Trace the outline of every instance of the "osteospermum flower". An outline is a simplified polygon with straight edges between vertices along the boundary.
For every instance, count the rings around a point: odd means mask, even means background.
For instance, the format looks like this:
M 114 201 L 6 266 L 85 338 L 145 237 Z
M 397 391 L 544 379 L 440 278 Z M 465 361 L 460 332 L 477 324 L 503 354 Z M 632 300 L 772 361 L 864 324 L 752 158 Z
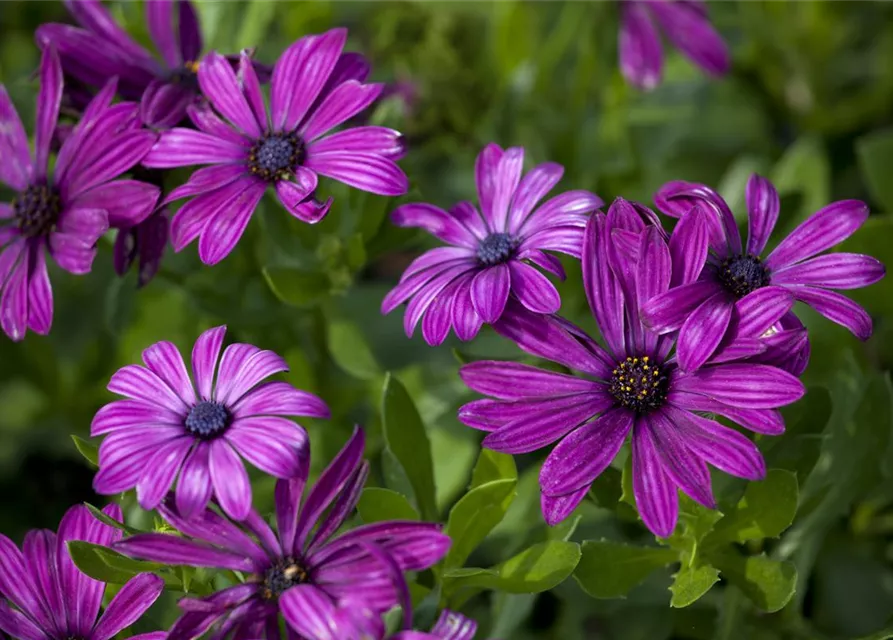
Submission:
M 273 531 L 259 514 L 252 510 L 243 523 L 233 523 L 210 509 L 190 519 L 184 518 L 169 500 L 159 508 L 163 517 L 186 536 L 156 533 L 136 535 L 113 545 L 121 553 L 158 562 L 240 571 L 248 577 L 245 582 L 200 599 L 184 599 L 180 603 L 185 612 L 169 631 L 169 640 L 194 639 L 216 626 L 215 637 L 226 637 L 279 639 L 279 612 L 297 637 L 318 639 L 319 629 L 329 627 L 327 615 L 343 600 L 359 603 L 379 614 L 396 604 L 399 596 L 378 554 L 368 552 L 369 544 L 382 549 L 402 571 L 420 571 L 433 565 L 446 553 L 450 542 L 437 525 L 412 521 L 385 521 L 361 526 L 338 535 L 334 534 L 353 513 L 368 473 L 368 463 L 363 461 L 364 435 L 358 428 L 302 501 L 307 475 L 307 466 L 299 478 L 278 481 L 275 491 L 277 533 Z
M 761 255 L 777 222 L 780 207 L 778 193 L 769 181 L 754 174 L 748 182 L 746 194 L 749 235 L 744 247 L 733 215 L 723 198 L 707 186 L 679 181 L 668 183 L 655 195 L 659 208 L 669 215 L 678 216 L 696 203 L 710 211 L 712 253 L 698 281 L 663 293 L 644 303 L 643 314 L 647 325 L 660 334 L 679 330 L 679 363 L 685 369 L 696 368 L 711 355 L 737 319 L 736 304 L 767 289 L 783 289 L 827 318 L 845 327 L 863 341 L 872 333 L 872 319 L 860 305 L 832 290 L 864 287 L 880 280 L 885 275 L 885 266 L 875 258 L 861 254 L 839 253 L 819 254 L 833 247 L 854 233 L 869 216 L 868 206 L 857 200 L 837 201 L 823 208 L 799 225 L 764 259 Z M 785 328 L 803 327 L 792 312 L 782 320 Z
M 328 211 L 332 202 L 318 203 L 313 197 L 320 174 L 366 191 L 389 196 L 404 194 L 409 183 L 394 161 L 403 151 L 398 131 L 369 125 L 324 135 L 370 105 L 382 91 L 381 84 L 363 84 L 352 76 L 358 64 L 337 68 L 348 32 L 340 28 L 322 34 L 302 38 L 285 50 L 272 72 L 269 120 L 256 73 L 246 54 L 242 55 L 237 76 L 226 59 L 213 51 L 202 60 L 198 72 L 198 83 L 207 99 L 224 121 L 209 109 L 191 108 L 187 111 L 198 130 L 175 128 L 165 132 L 143 163 L 147 167 L 166 168 L 204 164 L 214 165 L 195 172 L 187 183 L 173 191 L 166 201 L 197 195 L 173 217 L 171 229 L 173 247 L 178 251 L 199 237 L 199 255 L 207 265 L 221 261 L 234 248 L 267 187 L 272 185 L 281 204 L 294 216 L 308 223 L 318 222 Z
M 711 24 L 703 0 L 620 0 L 621 24 L 619 38 L 619 56 L 621 72 L 627 81 L 638 88 L 651 90 L 661 82 L 663 70 L 663 52 L 656 22 L 673 45 L 684 55 L 706 72 L 714 76 L 724 75 L 730 67 L 729 55 L 724 41 Z
M 98 619 L 106 584 L 85 575 L 76 567 L 69 554 L 67 542 L 77 540 L 105 546 L 121 538 L 121 531 L 94 518 L 85 506 L 77 505 L 68 510 L 60 523 L 58 535 L 50 530 L 32 530 L 27 534 L 21 551 L 5 536 L 0 533 L 0 595 L 9 602 L 0 600 L 0 630 L 17 640 L 109 640 L 138 620 L 159 596 L 163 588 L 163 579 L 149 573 L 137 574 L 121 587 Z M 166 632 L 153 632 L 131 636 L 133 640 L 163 640 Z M 116 505 L 108 505 L 102 512 L 120 522 L 122 510 Z
M 22 123 L 4 87 L 0 84 L 0 180 L 16 193 L 11 203 L 0 205 L 0 327 L 13 340 L 22 340 L 28 328 L 42 335 L 50 331 L 53 315 L 53 300 L 46 262 L 47 254 L 64 270 L 81 276 L 91 270 L 98 240 L 110 225 L 136 224 L 150 214 L 159 196 L 158 187 L 137 181 L 115 179 L 140 161 L 155 141 L 155 133 L 138 129 L 137 106 L 131 102 L 110 106 L 115 83 L 108 84 L 87 107 L 79 124 L 61 146 L 53 170 L 49 172 L 51 143 L 58 118 L 63 85 L 62 70 L 54 48 L 43 51 L 40 67 L 40 91 L 38 95 L 33 163 Z
M 264 382 L 270 376 L 288 369 L 286 362 L 277 354 L 242 342 L 228 346 L 220 357 L 226 326 L 206 330 L 196 342 L 192 352 L 192 380 L 176 347 L 170 342 L 157 342 L 142 353 L 145 366 L 129 365 L 118 370 L 109 381 L 108 389 L 127 398 L 103 406 L 92 421 L 91 436 L 106 435 L 99 449 L 99 470 L 94 479 L 94 489 L 101 494 L 116 494 L 135 487 L 139 504 L 148 511 L 158 506 L 177 477 L 176 506 L 185 517 L 203 510 L 213 495 L 230 518 L 243 519 L 250 513 L 252 496 L 249 479 L 241 456 L 263 471 L 281 479 L 306 474 L 309 452 L 307 435 L 303 428 L 282 416 L 329 417 L 329 411 L 322 399 L 280 381 Z
M 59 52 L 65 73 L 81 83 L 101 88 L 109 78 L 118 77 L 120 93 L 127 99 L 140 101 L 140 117 L 149 127 L 164 128 L 174 126 L 185 118 L 187 108 L 200 94 L 195 74 L 202 48 L 202 37 L 194 6 L 187 0 L 152 0 L 145 3 L 145 20 L 151 38 L 161 56 L 160 61 L 124 31 L 99 0 L 65 0 L 66 7 L 81 27 L 62 24 L 44 24 L 36 30 L 36 40 L 40 47 L 55 46 Z
M 559 261 L 545 251 L 557 251 L 579 258 L 583 231 L 589 214 L 602 205 L 601 199 L 588 191 L 569 191 L 556 196 L 539 206 L 538 202 L 556 185 L 563 175 L 563 167 L 554 163 L 540 164 L 522 178 L 524 150 L 516 147 L 504 150 L 495 144 L 488 144 L 478 156 L 475 169 L 480 211 L 470 202 L 461 202 L 447 212 L 433 205 L 421 203 L 403 205 L 392 212 L 393 223 L 405 227 L 419 227 L 452 246 L 433 249 L 420 256 L 405 271 L 399 283 L 382 301 L 381 311 L 386 314 L 408 300 L 404 321 L 406 334 L 410 337 L 421 319 L 423 337 L 431 345 L 441 344 L 452 326 L 460 340 L 471 340 L 484 323 L 494 323 L 500 318 L 511 294 L 532 312 L 553 313 L 560 307 L 560 297 L 555 287 L 535 266 L 564 279 L 564 271 Z
M 665 292 L 675 280 L 682 287 L 700 272 L 706 252 L 706 218 L 702 215 L 675 232 L 668 248 L 658 227 L 647 225 L 628 207 L 612 206 L 609 218 L 595 213 L 587 227 L 583 250 L 583 277 L 586 296 L 607 348 L 602 348 L 583 332 L 560 318 L 512 310 L 494 327 L 525 350 L 588 375 L 583 378 L 511 362 L 479 361 L 464 366 L 460 373 L 467 386 L 494 399 L 477 400 L 460 408 L 459 417 L 465 424 L 489 432 L 482 444 L 489 449 L 513 454 L 529 452 L 557 442 L 541 469 L 542 510 L 547 523 L 554 524 L 566 518 L 585 496 L 592 482 L 611 462 L 627 438 L 631 435 L 634 496 L 644 523 L 657 536 L 671 535 L 678 517 L 678 488 L 707 508 L 715 507 L 707 463 L 725 472 L 748 479 L 760 479 L 766 470 L 759 450 L 747 437 L 699 413 L 719 414 L 757 433 L 780 434 L 785 427 L 777 408 L 800 399 L 805 389 L 795 376 L 769 365 L 725 361 L 738 355 L 734 341 L 712 362 L 691 373 L 682 372 L 672 355 L 673 336 L 660 336 L 646 331 L 638 317 L 638 301 Z M 775 324 L 794 302 L 787 293 L 770 291 L 763 301 L 745 310 L 747 320 L 737 327 L 738 338 L 746 344 Z M 640 240 L 635 257 L 614 249 L 612 229 L 637 230 Z

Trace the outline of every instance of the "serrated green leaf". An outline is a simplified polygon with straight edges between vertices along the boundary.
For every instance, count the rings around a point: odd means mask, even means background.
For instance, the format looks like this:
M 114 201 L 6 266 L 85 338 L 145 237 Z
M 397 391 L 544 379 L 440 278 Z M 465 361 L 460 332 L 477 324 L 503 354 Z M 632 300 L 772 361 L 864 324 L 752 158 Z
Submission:
M 337 365 L 346 372 L 359 379 L 366 380 L 373 379 L 381 375 L 381 371 L 365 339 L 357 327 L 352 322 L 344 320 L 336 320 L 329 325 L 327 332 L 327 339 L 328 349 Z
M 893 213 L 893 184 L 889 178 L 889 171 L 893 163 L 893 130 L 888 129 L 881 131 L 877 131 L 860 138 L 856 141 L 856 149 L 862 174 L 873 197 L 884 209 L 885 213 Z
M 262 271 L 264 277 L 271 290 L 278 299 L 286 304 L 297 307 L 312 306 L 328 294 L 330 286 L 329 280 L 324 274 L 317 272 L 302 271 L 294 268 L 274 267 L 265 267 Z
M 765 480 L 750 483 L 735 510 L 725 515 L 712 532 L 704 541 L 704 546 L 711 546 L 726 542 L 741 542 L 777 537 L 790 526 L 796 513 L 798 501 L 798 485 L 796 475 L 788 470 L 770 469 Z
M 797 570 L 792 562 L 774 560 L 764 555 L 746 557 L 729 553 L 711 555 L 712 560 L 722 573 L 723 577 L 735 585 L 759 608 L 770 613 L 780 610 L 787 604 L 795 593 L 797 581 Z
M 455 504 L 451 510 L 444 531 L 453 541 L 444 563 L 445 570 L 461 567 L 467 558 L 497 524 L 502 521 L 516 493 L 517 480 L 505 479 L 490 482 L 472 489 Z
M 584 591 L 594 598 L 623 598 L 636 586 L 645 580 L 652 572 L 678 561 L 678 553 L 670 549 L 661 547 L 639 547 L 611 541 L 585 541 L 582 546 L 582 556 L 573 575 Z
M 511 593 L 538 593 L 555 587 L 570 576 L 580 559 L 581 552 L 578 544 L 564 541 L 547 541 L 529 547 L 506 561 L 488 569 L 467 568 L 453 569 L 444 573 L 444 591 L 449 594 L 462 590 L 471 589 L 475 591 L 482 589 L 496 590 Z
M 517 480 L 518 477 L 517 470 L 513 457 L 509 454 L 505 454 L 487 449 L 481 449 L 479 456 L 472 473 L 472 479 L 470 487 L 472 489 L 492 481 L 511 479 Z
M 382 422 L 385 440 L 389 449 L 403 468 L 412 487 L 421 514 L 427 520 L 437 520 L 437 514 L 432 456 L 430 442 L 419 414 L 411 398 L 399 380 L 388 373 L 384 383 L 382 403 Z
M 672 593 L 671 606 L 675 608 L 687 607 L 699 599 L 719 580 L 719 570 L 709 565 L 702 565 L 695 567 L 685 567 L 675 574 L 673 584 L 669 587 Z
M 98 446 L 91 443 L 75 435 L 71 435 L 74 444 L 80 454 L 92 465 L 98 468 Z
M 419 515 L 406 497 L 394 491 L 388 489 L 375 487 L 368 487 L 363 490 L 357 506 L 361 519 L 366 523 L 394 520 L 419 520 Z

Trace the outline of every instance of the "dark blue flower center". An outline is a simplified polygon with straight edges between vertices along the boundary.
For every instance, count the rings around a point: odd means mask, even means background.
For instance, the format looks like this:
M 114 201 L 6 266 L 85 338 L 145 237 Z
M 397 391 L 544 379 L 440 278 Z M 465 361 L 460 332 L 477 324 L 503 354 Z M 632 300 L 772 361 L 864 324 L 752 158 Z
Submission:
M 288 134 L 269 134 L 262 138 L 252 147 L 249 157 L 249 170 L 255 175 L 269 181 L 288 178 L 304 160 L 305 156 L 304 142 L 294 133 Z
M 761 262 L 759 257 L 748 254 L 742 254 L 727 259 L 720 265 L 718 273 L 720 281 L 726 290 L 734 294 L 737 298 L 741 298 L 754 291 L 770 284 L 770 273 Z
M 62 209 L 61 198 L 55 190 L 47 186 L 29 185 L 26 190 L 18 195 L 12 202 L 13 213 L 23 237 L 30 238 L 48 235 L 55 227 Z
M 277 599 L 284 591 L 293 586 L 310 582 L 310 576 L 308 572 L 298 561 L 291 557 L 287 557 L 280 560 L 265 571 L 260 592 L 262 598 L 266 600 Z
M 181 66 L 170 70 L 167 77 L 169 83 L 177 85 L 183 85 L 194 90 L 198 90 L 198 83 L 197 79 L 198 63 L 194 61 L 187 61 Z
M 221 434 L 230 424 L 230 414 L 225 406 L 215 402 L 201 401 L 190 409 L 185 421 L 185 426 L 188 432 L 197 437 L 204 439 L 211 439 Z
M 669 382 L 660 365 L 656 364 L 648 355 L 640 357 L 628 357 L 619 363 L 612 373 L 610 384 L 610 392 L 621 405 L 638 413 L 648 413 L 663 406 L 668 392 Z
M 512 256 L 517 246 L 516 242 L 509 234 L 503 233 L 491 233 L 481 242 L 477 251 L 477 256 L 480 263 L 489 266 L 504 263 Z

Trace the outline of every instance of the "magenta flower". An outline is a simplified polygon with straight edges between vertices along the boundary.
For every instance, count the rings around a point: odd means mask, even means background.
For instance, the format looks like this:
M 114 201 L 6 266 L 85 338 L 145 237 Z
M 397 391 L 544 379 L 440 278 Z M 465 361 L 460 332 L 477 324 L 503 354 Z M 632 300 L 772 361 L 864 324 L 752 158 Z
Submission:
M 176 128 L 164 132 L 142 164 L 150 168 L 166 168 L 206 164 L 213 165 L 195 172 L 186 184 L 174 190 L 164 202 L 197 195 L 174 216 L 171 226 L 172 243 L 177 252 L 199 237 L 199 255 L 206 264 L 216 264 L 233 250 L 267 187 L 272 185 L 281 204 L 294 216 L 308 223 L 316 223 L 329 211 L 331 200 L 320 204 L 313 198 L 320 174 L 372 193 L 391 196 L 406 193 L 408 182 L 394 161 L 403 151 L 398 132 L 381 127 L 355 127 L 322 137 L 370 105 L 380 95 L 382 84 L 363 84 L 353 77 L 368 70 L 362 61 L 341 55 L 347 34 L 345 29 L 335 29 L 323 34 L 302 38 L 289 47 L 274 66 L 271 82 L 270 121 L 256 74 L 246 54 L 242 55 L 237 76 L 226 59 L 213 51 L 204 58 L 198 70 L 198 81 L 204 95 L 224 121 L 209 109 L 191 107 L 188 112 L 197 130 Z
M 0 84 L 0 181 L 17 193 L 11 204 L 0 204 L 0 327 L 13 340 L 22 340 L 28 329 L 40 334 L 48 334 L 53 316 L 53 297 L 46 264 L 47 253 L 63 270 L 79 275 L 90 272 L 96 252 L 95 243 L 111 225 L 137 224 L 151 214 L 159 195 L 157 187 L 137 181 L 115 179 L 140 161 L 153 144 L 156 133 L 138 129 L 137 105 L 128 102 L 110 106 L 115 83 L 108 84 L 88 106 L 81 121 L 60 148 L 52 173 L 49 169 L 50 146 L 58 118 L 63 85 L 61 65 L 53 48 L 43 51 L 40 68 L 40 91 L 38 95 L 33 163 L 23 125 L 4 87 Z
M 603 204 L 601 199 L 588 191 L 569 191 L 554 197 L 541 205 L 536 204 L 562 179 L 563 167 L 554 163 L 541 164 L 522 177 L 524 149 L 515 147 L 504 151 L 497 144 L 488 144 L 478 156 L 475 169 L 480 211 L 470 202 L 461 202 L 447 212 L 433 205 L 421 203 L 403 205 L 392 213 L 392 221 L 399 226 L 422 228 L 451 246 L 432 249 L 418 257 L 405 271 L 399 283 L 382 301 L 381 311 L 386 314 L 408 301 L 403 323 L 407 336 L 411 336 L 421 319 L 423 337 L 431 346 L 442 343 L 452 326 L 460 340 L 469 340 L 475 337 L 483 323 L 494 323 L 501 317 L 511 294 L 531 311 L 545 313 L 557 312 L 561 301 L 556 288 L 534 265 L 563 279 L 565 275 L 560 261 L 544 251 L 556 251 L 580 258 L 583 231 L 589 214 Z
M 730 67 L 729 53 L 723 39 L 711 25 L 704 0 L 620 0 L 621 22 L 619 38 L 619 56 L 621 72 L 629 83 L 641 89 L 650 90 L 660 84 L 663 72 L 663 51 L 655 20 L 672 44 L 684 55 L 706 72 L 714 76 L 724 75 Z
M 0 600 L 0 631 L 18 640 L 109 640 L 138 620 L 161 594 L 164 580 L 152 574 L 144 573 L 135 576 L 123 585 L 98 619 L 106 584 L 80 573 L 70 556 L 67 545 L 69 541 L 78 540 L 106 546 L 121 538 L 121 531 L 94 518 L 85 506 L 77 505 L 68 510 L 60 523 L 58 535 L 50 530 L 31 530 L 25 538 L 21 552 L 7 536 L 0 535 L 0 595 L 9 601 Z M 164 640 L 166 632 L 153 632 L 132 636 L 132 640 Z M 116 505 L 110 505 L 102 510 L 108 516 L 121 522 L 121 509 Z
M 136 535 L 113 545 L 117 550 L 128 555 L 164 563 L 234 570 L 247 575 L 247 581 L 200 599 L 183 599 L 180 604 L 185 612 L 170 630 L 168 640 L 191 640 L 215 627 L 215 637 L 226 637 L 279 639 L 279 612 L 298 638 L 322 638 L 321 630 L 331 629 L 334 621 L 328 616 L 342 600 L 361 603 L 379 615 L 397 603 L 398 595 L 379 554 L 369 552 L 369 546 L 381 548 L 402 571 L 421 571 L 441 560 L 451 542 L 438 525 L 411 521 L 382 521 L 334 535 L 353 512 L 368 474 L 368 463 L 363 461 L 364 435 L 358 428 L 302 502 L 307 476 L 306 464 L 298 478 L 278 481 L 275 491 L 277 533 L 252 509 L 243 523 L 234 523 L 209 509 L 193 518 L 184 518 L 169 500 L 159 508 L 164 518 L 186 536 L 156 533 Z
M 153 128 L 169 128 L 184 120 L 187 108 L 200 95 L 195 73 L 202 48 L 202 37 L 194 8 L 189 0 L 153 0 L 145 3 L 146 25 L 152 40 L 161 55 L 161 62 L 123 30 L 99 0 L 65 0 L 66 7 L 82 28 L 63 24 L 44 24 L 35 32 L 39 47 L 55 46 L 59 52 L 65 73 L 79 82 L 99 88 L 111 78 L 118 77 L 120 94 L 127 99 L 140 101 L 140 119 Z
M 692 370 L 708 359 L 737 320 L 736 305 L 759 293 L 774 289 L 787 291 L 797 300 L 807 304 L 829 319 L 847 328 L 860 339 L 866 340 L 872 333 L 872 319 L 862 307 L 833 290 L 864 287 L 881 280 L 886 268 L 875 258 L 861 254 L 837 253 L 818 255 L 852 235 L 868 217 L 869 211 L 863 202 L 852 200 L 835 202 L 821 209 L 797 227 L 764 260 L 760 257 L 776 224 L 779 213 L 779 198 L 773 184 L 756 174 L 749 179 L 746 192 L 749 234 L 747 245 L 743 246 L 732 212 L 719 195 L 707 186 L 679 181 L 666 184 L 654 198 L 662 211 L 676 218 L 696 203 L 710 211 L 712 253 L 698 281 L 665 292 L 644 304 L 642 311 L 647 326 L 661 334 L 679 331 L 678 357 L 680 368 Z M 792 312 L 783 319 L 782 328 L 803 327 Z M 799 358 L 804 368 L 808 351 Z
M 209 329 L 198 338 L 192 352 L 192 381 L 177 347 L 169 342 L 158 342 L 142 352 L 145 366 L 127 365 L 113 375 L 107 389 L 128 398 L 107 404 L 96 414 L 91 427 L 91 436 L 106 435 L 99 449 L 99 470 L 94 479 L 94 489 L 101 494 L 116 494 L 136 487 L 138 501 L 147 511 L 158 507 L 177 477 L 176 506 L 185 518 L 204 509 L 213 494 L 226 514 L 239 521 L 249 515 L 252 499 L 250 481 L 240 455 L 260 469 L 278 478 L 292 478 L 306 473 L 309 453 L 307 434 L 299 425 L 281 416 L 329 417 L 329 411 L 323 401 L 284 382 L 263 382 L 270 376 L 288 369 L 284 360 L 275 353 L 247 344 L 231 344 L 220 354 L 226 326 Z
M 697 208 L 682 220 L 667 246 L 659 227 L 644 224 L 634 208 L 621 201 L 611 206 L 608 217 L 596 213 L 588 223 L 583 248 L 583 274 L 586 296 L 608 349 L 603 349 L 579 329 L 558 317 L 532 314 L 516 306 L 494 327 L 524 350 L 588 375 L 583 378 L 511 362 L 479 361 L 464 366 L 460 373 L 469 388 L 491 397 L 462 406 L 458 416 L 467 425 L 489 432 L 482 444 L 487 448 L 511 454 L 531 452 L 558 441 L 541 468 L 542 512 L 550 525 L 565 519 L 586 495 L 592 482 L 608 466 L 631 434 L 634 496 L 644 523 L 657 536 L 666 537 L 675 529 L 678 513 L 677 488 L 708 509 L 715 506 L 707 464 L 738 477 L 760 479 L 766 471 L 761 454 L 751 440 L 700 413 L 721 415 L 755 432 L 777 436 L 785 427 L 777 408 L 800 399 L 805 389 L 796 377 L 770 365 L 730 361 L 755 352 L 749 347 L 790 308 L 794 300 L 784 291 L 771 291 L 745 309 L 733 340 L 709 363 L 692 373 L 681 371 L 671 354 L 674 338 L 647 332 L 638 317 L 638 302 L 697 278 L 707 253 L 707 217 Z M 611 236 L 618 230 L 635 231 L 640 240 L 632 256 Z

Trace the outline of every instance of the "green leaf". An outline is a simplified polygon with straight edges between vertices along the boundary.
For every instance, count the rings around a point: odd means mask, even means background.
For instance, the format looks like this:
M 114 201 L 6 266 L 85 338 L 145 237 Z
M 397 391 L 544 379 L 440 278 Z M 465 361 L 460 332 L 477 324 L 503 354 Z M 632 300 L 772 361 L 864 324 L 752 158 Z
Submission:
M 164 566 L 156 563 L 134 560 L 116 552 L 109 548 L 84 541 L 74 540 L 67 543 L 70 554 L 77 567 L 87 575 L 96 579 L 116 584 L 122 584 L 139 573 L 148 572 L 156 573 L 166 581 L 174 586 L 180 586 L 180 581 L 172 576 L 160 573 Z
M 360 515 L 364 522 L 368 523 L 392 520 L 419 520 L 419 516 L 406 497 L 396 492 L 384 488 L 368 487 L 363 490 L 357 506 Z
M 722 573 L 724 578 L 734 584 L 759 608 L 770 613 L 780 610 L 786 605 L 794 594 L 797 582 L 797 570 L 792 562 L 773 560 L 764 555 L 746 557 L 730 553 L 710 555 L 713 561 Z
M 564 541 L 548 541 L 533 545 L 504 562 L 489 569 L 470 568 L 454 569 L 444 573 L 444 590 L 448 593 L 454 593 L 460 590 L 469 589 L 476 591 L 482 589 L 496 590 L 514 594 L 542 592 L 553 588 L 568 578 L 572 573 L 580 560 L 581 552 L 578 544 Z
M 860 167 L 866 183 L 873 197 L 883 208 L 885 213 L 893 213 L 893 182 L 889 179 L 890 168 L 893 164 L 893 128 L 881 131 L 877 131 L 862 137 L 856 141 L 856 149 Z
M 249 3 L 241 15 L 240 26 L 236 37 L 234 50 L 255 47 L 263 43 L 274 19 L 279 5 L 275 2 L 254 1 Z
M 653 572 L 670 564 L 678 561 L 678 554 L 671 549 L 660 547 L 639 547 L 606 540 L 584 542 L 582 546 L 582 556 L 573 575 L 585 592 L 596 598 L 624 598 L 629 591 L 642 582 Z
M 790 526 L 796 513 L 798 501 L 798 484 L 796 475 L 788 470 L 770 469 L 763 481 L 750 483 L 735 510 L 725 515 L 712 532 L 704 541 L 704 546 L 710 546 L 725 542 L 741 542 L 777 537 Z
M 380 375 L 381 371 L 363 336 L 353 323 L 343 320 L 337 320 L 329 325 L 327 333 L 328 349 L 337 365 L 346 372 L 359 379 L 365 380 L 374 379 Z
M 268 285 L 276 297 L 284 303 L 293 306 L 300 307 L 311 306 L 327 295 L 330 287 L 328 278 L 323 273 L 303 271 L 294 268 L 274 267 L 264 267 L 262 273 Z
M 674 575 L 674 583 L 669 587 L 672 593 L 671 606 L 677 608 L 687 607 L 703 596 L 719 579 L 719 570 L 709 565 L 703 565 L 696 567 L 685 567 Z
M 487 449 L 481 449 L 481 451 L 472 473 L 472 480 L 470 488 L 473 489 L 486 483 L 498 480 L 512 479 L 517 480 L 518 476 L 516 466 L 512 456 Z
M 382 402 L 382 421 L 385 440 L 388 448 L 403 468 L 412 486 L 420 512 L 426 520 L 437 520 L 433 466 L 430 442 L 419 414 L 412 400 L 399 380 L 389 374 L 385 378 Z
M 486 537 L 489 533 L 504 517 L 516 493 L 517 479 L 506 479 L 493 481 L 474 488 L 459 500 L 451 509 L 444 532 L 452 539 L 452 545 L 444 561 L 444 570 L 461 567 L 472 552 Z
M 800 214 L 794 222 L 799 222 L 828 203 L 830 196 L 830 167 L 824 145 L 819 138 L 812 136 L 803 136 L 787 149 L 771 173 L 771 178 L 781 196 L 793 193 L 799 193 L 804 197 Z
M 91 443 L 75 435 L 70 435 L 79 453 L 92 465 L 98 468 L 98 446 Z
M 95 506 L 89 503 L 83 503 L 92 515 L 103 523 L 125 532 L 131 535 L 139 533 L 146 533 L 144 531 L 128 526 L 108 516 Z

